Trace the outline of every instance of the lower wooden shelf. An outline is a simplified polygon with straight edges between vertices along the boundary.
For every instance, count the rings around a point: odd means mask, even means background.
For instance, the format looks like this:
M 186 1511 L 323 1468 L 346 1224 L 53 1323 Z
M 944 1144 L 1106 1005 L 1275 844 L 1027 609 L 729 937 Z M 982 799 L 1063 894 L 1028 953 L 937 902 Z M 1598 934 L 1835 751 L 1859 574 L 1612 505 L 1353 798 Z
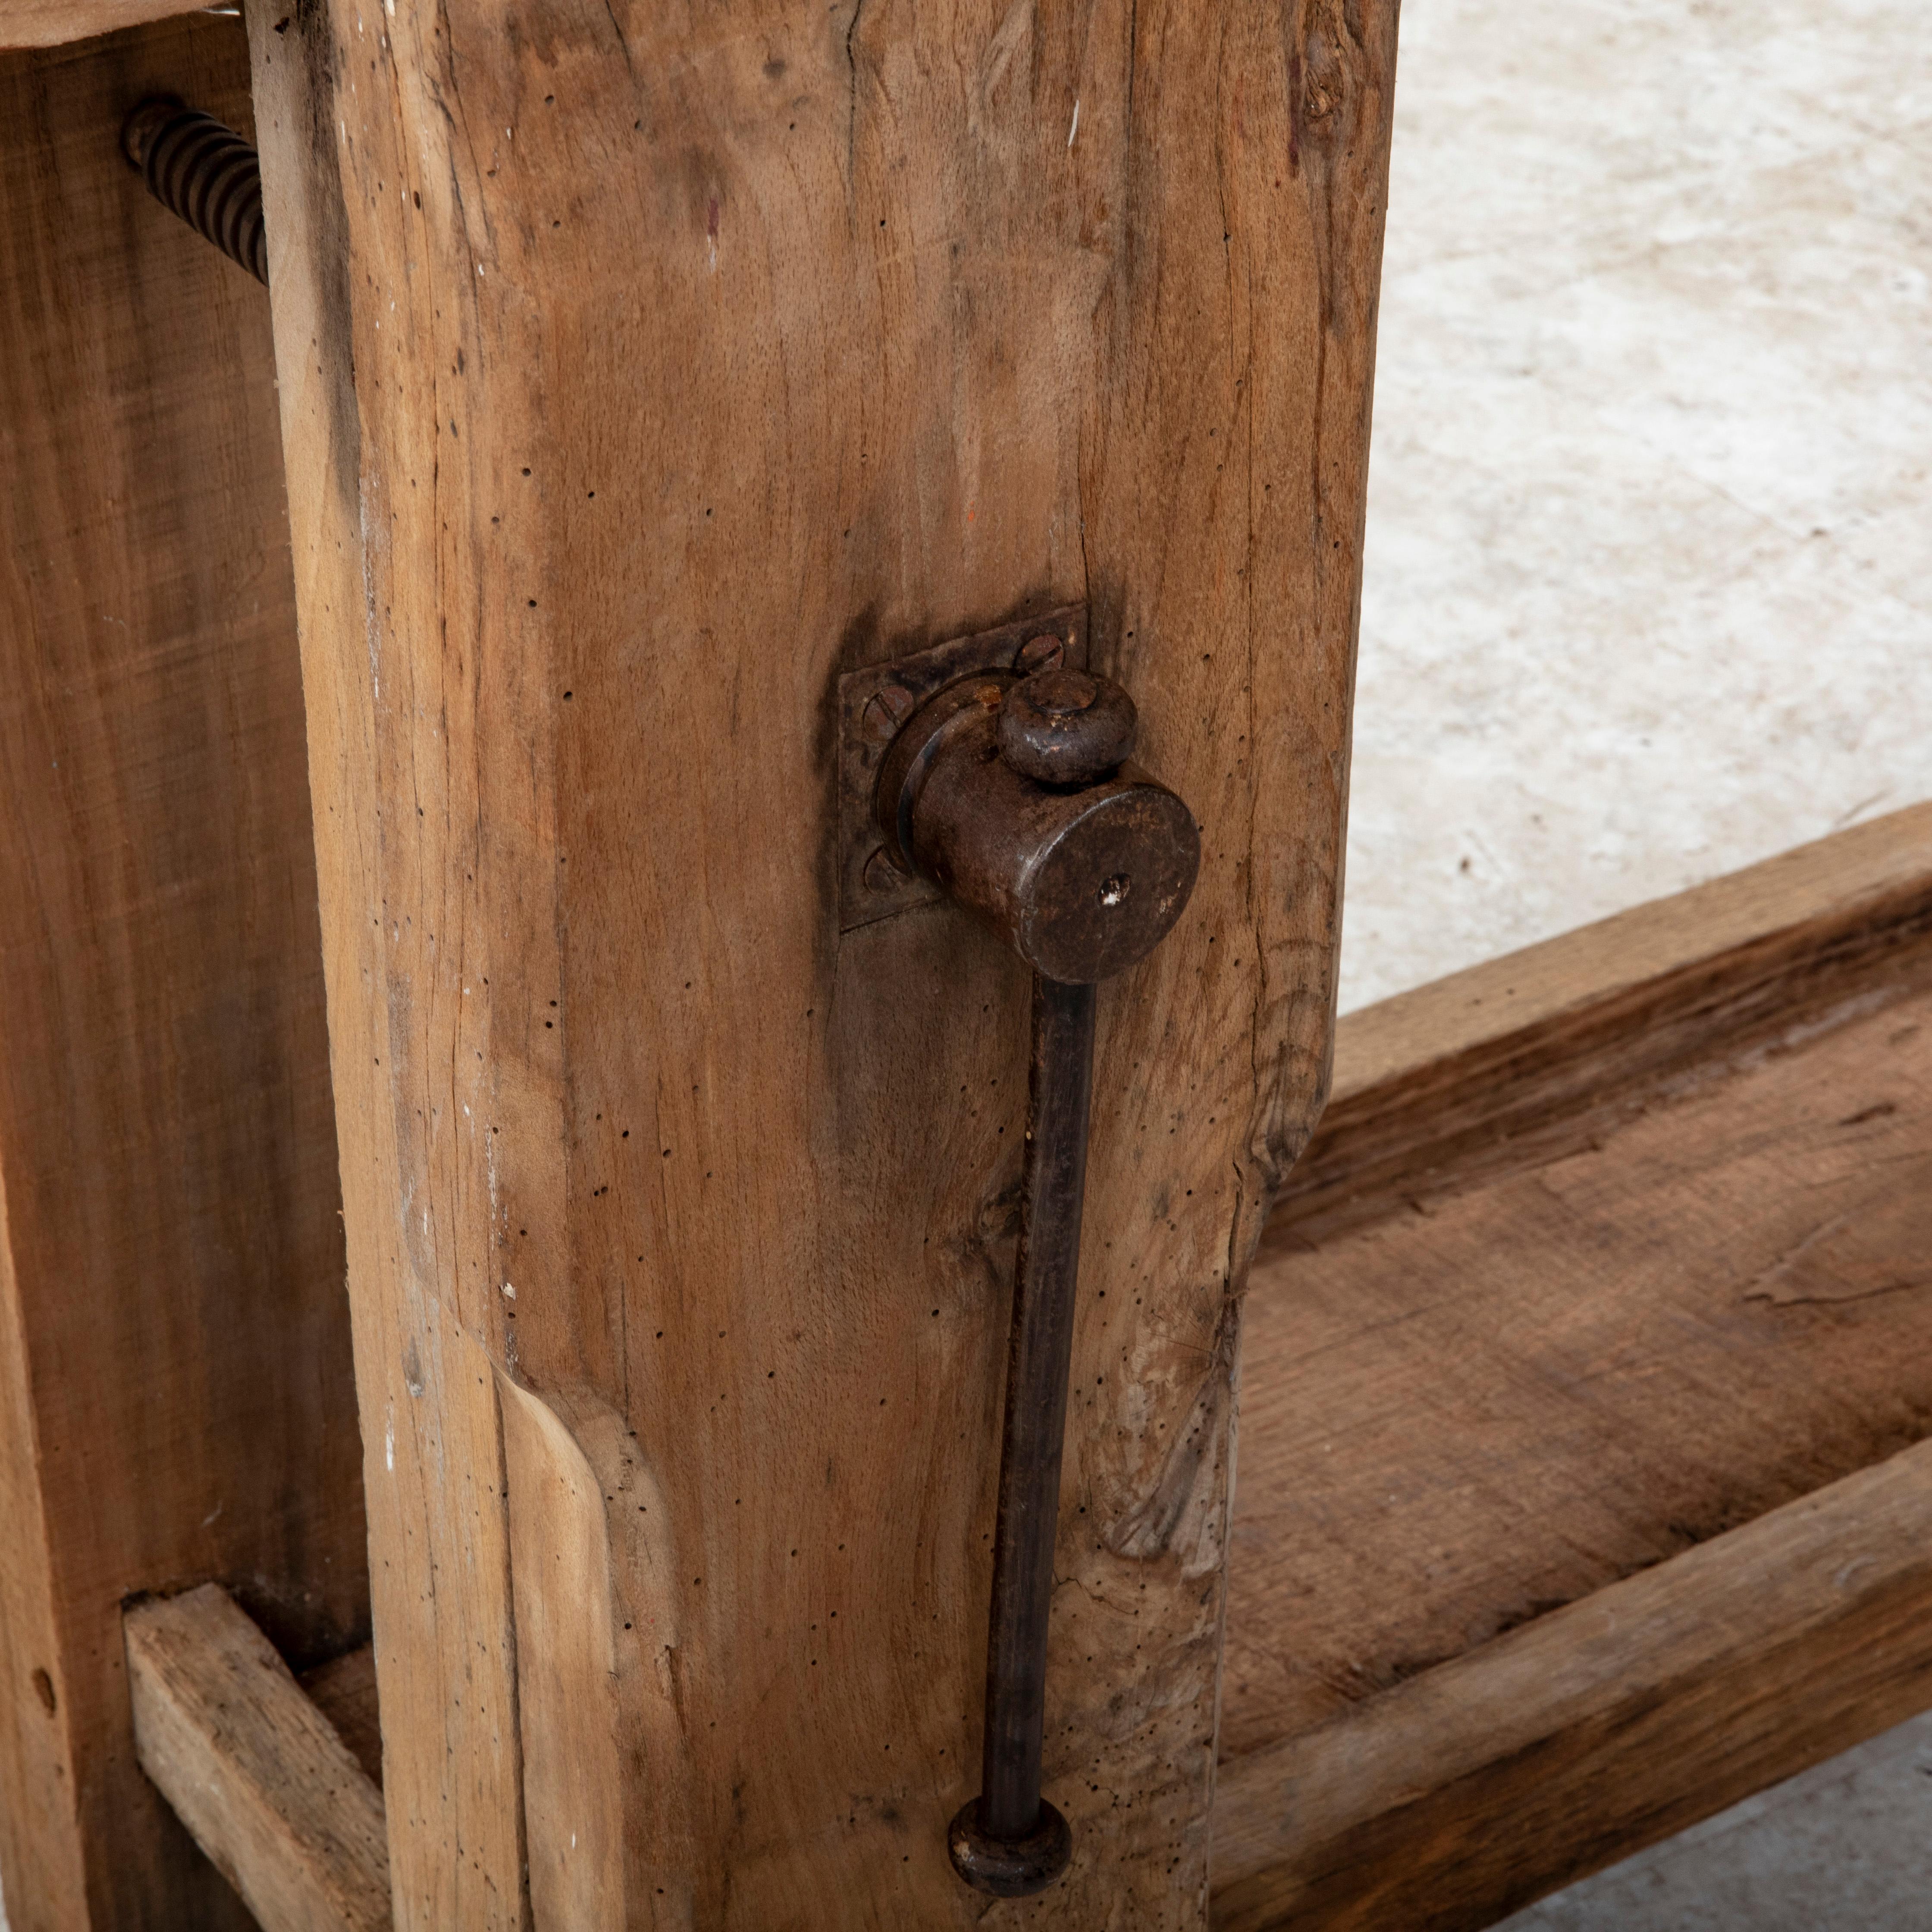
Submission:
M 1279 1926 L 1352 1926 L 1416 1932 L 1483 1925 L 1561 1884 L 1675 1832 L 1932 1703 L 1932 1444 L 1922 1444 L 1420 1674 L 1336 1720 L 1225 1766 L 1215 1814 L 1215 1924 L 1224 1932 Z
M 1472 1928 L 1932 1703 L 1932 808 L 1916 809 L 1342 1022 L 1335 1102 L 1252 1275 L 1246 1309 L 1214 1866 L 1216 1925 Z

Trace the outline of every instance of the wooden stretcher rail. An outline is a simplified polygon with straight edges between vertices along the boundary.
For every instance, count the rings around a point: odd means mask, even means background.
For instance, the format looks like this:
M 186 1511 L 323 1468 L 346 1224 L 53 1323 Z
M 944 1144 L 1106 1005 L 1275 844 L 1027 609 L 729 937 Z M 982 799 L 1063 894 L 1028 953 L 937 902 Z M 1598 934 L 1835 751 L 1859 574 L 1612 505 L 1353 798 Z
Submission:
M 1586 1144 L 1610 1124 L 1645 1108 L 1664 1085 L 1921 968 L 1921 948 L 1932 930 L 1932 803 L 1905 810 L 1346 1015 L 1338 1025 L 1330 1098 L 1318 1128 L 1277 1197 L 1268 1239 L 1304 1245 L 1424 1196 L 1438 1196 Z
M 1862 1528 L 1862 1497 L 1900 1498 L 1903 1474 L 1865 1487 L 1862 1474 L 1920 1442 L 1932 1415 L 1932 812 L 1921 808 L 1345 1020 L 1338 1044 L 1340 1127 L 1327 1126 L 1326 1204 L 1283 1227 L 1252 1274 L 1244 1324 L 1240 1480 L 1233 1508 L 1215 1886 L 1227 1924 L 1481 1925 L 1536 1895 L 1709 1810 L 1912 1712 L 1928 1700 L 1919 1652 L 1891 1622 L 1894 1590 L 1925 1606 L 1892 1502 Z M 1742 1577 L 1826 1490 L 1870 1612 L 1817 1610 L 1796 1570 L 1782 1593 L 1724 1584 L 1730 1550 Z M 1711 1623 L 1701 1664 L 1663 1624 L 1618 1624 L 1628 1647 L 1620 1664 L 1594 1648 L 1599 1606 L 1667 1603 L 1681 1589 Z M 1707 1694 L 1700 1675 L 1734 1658 L 1785 1702 L 1775 1722 Z M 1514 1762 L 1570 1780 L 1526 1832 Z M 1625 1679 L 1644 1710 L 1644 1751 L 1617 1759 L 1616 1685 Z M 1350 1132 L 1383 1166 L 1357 1192 L 1339 1149 Z M 1602 1708 L 1574 1699 L 1601 1664 Z M 1681 1773 L 1735 1755 L 1736 1778 Z M 1432 1017 L 1448 1049 L 1431 1060 L 1420 1027 Z M 1510 1852 L 1486 1861 L 1468 1849 L 1488 1834 Z
M 299 1673 L 297 1680 L 304 1693 L 331 1724 L 372 1783 L 380 1790 L 382 1783 L 381 1730 L 373 1646 L 366 1643 L 327 1663 Z
M 1932 1703 L 1932 1444 L 1912 1449 L 1412 1679 L 1351 1716 L 1225 1768 L 1215 1810 L 1216 1932 L 1292 1926 L 1454 1932 L 1484 1925 L 1551 1888 L 1552 1873 L 1575 1877 L 1670 1834 Z
M 139 1762 L 206 1854 L 233 1885 L 266 1932 L 386 1932 L 391 1923 L 388 1852 L 382 1798 L 328 1719 L 306 1694 L 265 1636 L 217 1586 L 206 1585 L 176 1598 L 142 1603 L 129 1610 L 124 1624 Z

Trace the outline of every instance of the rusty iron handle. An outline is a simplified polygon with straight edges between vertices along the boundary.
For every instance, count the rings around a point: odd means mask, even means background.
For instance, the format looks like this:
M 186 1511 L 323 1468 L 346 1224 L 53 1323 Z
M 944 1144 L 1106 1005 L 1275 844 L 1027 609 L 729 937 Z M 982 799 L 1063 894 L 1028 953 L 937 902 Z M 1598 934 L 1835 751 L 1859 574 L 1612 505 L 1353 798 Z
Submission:
M 1178 796 L 1126 763 L 1136 738 L 1135 708 L 1119 686 L 1080 671 L 1052 668 L 1022 676 L 997 674 L 948 686 L 906 721 L 881 764 L 874 814 L 892 862 L 933 880 L 998 929 L 1034 968 L 1028 1114 L 997 1506 L 988 1631 L 982 1790 L 951 1821 L 948 1844 L 955 1868 L 969 1884 L 997 1897 L 1024 1897 L 1045 1889 L 1067 1868 L 1072 1847 L 1069 1823 L 1041 1791 L 1047 1645 L 1087 1158 L 1098 982 L 1142 958 L 1180 917 L 1198 871 L 1198 829 Z

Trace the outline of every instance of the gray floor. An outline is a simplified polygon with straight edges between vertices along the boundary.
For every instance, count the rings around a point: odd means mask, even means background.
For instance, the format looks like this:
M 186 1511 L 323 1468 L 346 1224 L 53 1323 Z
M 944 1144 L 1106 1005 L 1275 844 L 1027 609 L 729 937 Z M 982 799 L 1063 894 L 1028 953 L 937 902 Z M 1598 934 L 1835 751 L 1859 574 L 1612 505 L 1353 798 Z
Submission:
M 1922 0 L 1404 0 L 1371 478 L 1343 947 L 1343 1006 L 1350 1007 L 1932 794 L 1932 20 Z M 1915 1932 L 1932 1927 L 1932 1718 L 1920 1718 L 1511 1918 L 1510 1932 Z

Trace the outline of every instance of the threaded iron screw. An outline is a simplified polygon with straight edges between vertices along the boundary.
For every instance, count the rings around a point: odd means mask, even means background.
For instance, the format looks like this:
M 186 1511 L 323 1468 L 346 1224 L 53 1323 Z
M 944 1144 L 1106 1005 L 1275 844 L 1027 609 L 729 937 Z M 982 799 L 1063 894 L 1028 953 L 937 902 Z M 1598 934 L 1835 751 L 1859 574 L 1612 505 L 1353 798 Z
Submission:
M 157 200 L 265 285 L 268 278 L 259 158 L 255 149 L 220 122 L 174 100 L 153 99 L 136 106 L 122 126 L 122 149 Z

